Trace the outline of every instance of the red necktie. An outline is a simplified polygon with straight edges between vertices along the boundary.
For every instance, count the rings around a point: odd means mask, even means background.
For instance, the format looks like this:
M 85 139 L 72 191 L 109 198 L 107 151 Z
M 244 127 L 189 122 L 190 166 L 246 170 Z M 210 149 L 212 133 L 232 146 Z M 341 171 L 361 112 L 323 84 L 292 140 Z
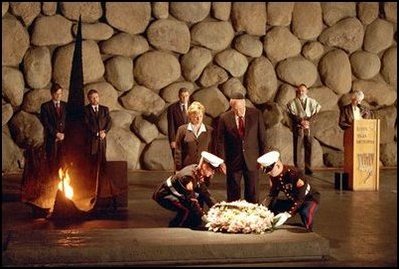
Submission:
M 56 105 L 56 112 L 58 117 L 62 116 L 61 115 L 61 112 L 60 103 L 57 102 Z
M 238 127 L 238 131 L 241 138 L 243 138 L 245 133 L 245 130 L 244 121 L 243 117 L 239 117 L 238 120 L 239 125 Z

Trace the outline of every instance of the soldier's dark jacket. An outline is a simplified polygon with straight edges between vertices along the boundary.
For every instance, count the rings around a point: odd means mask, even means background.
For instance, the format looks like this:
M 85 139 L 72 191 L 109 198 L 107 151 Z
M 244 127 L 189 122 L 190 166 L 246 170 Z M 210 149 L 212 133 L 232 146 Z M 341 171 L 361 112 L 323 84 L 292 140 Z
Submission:
M 271 183 L 272 185 L 268 196 L 265 200 L 263 204 L 265 204 L 269 209 L 273 207 L 277 199 L 279 192 L 282 191 L 285 195 L 288 200 L 291 201 L 291 206 L 288 211 L 293 217 L 297 212 L 299 208 L 300 208 L 304 201 L 312 200 L 318 203 L 320 202 L 320 193 L 312 187 L 302 173 L 292 166 L 288 166 L 284 165 L 283 170 L 278 176 L 274 177 L 270 176 Z M 297 183 L 300 178 L 304 183 L 304 185 L 300 187 L 297 187 Z
M 191 198 L 196 198 L 196 192 L 202 198 L 209 208 L 215 204 L 215 200 L 212 198 L 207 186 L 210 178 L 206 178 L 202 182 L 196 172 L 197 168 L 197 164 L 193 164 L 183 168 L 174 175 L 170 177 L 163 183 L 160 186 L 155 192 L 153 196 L 153 200 L 162 199 L 168 199 L 173 201 L 182 203 L 183 205 L 191 208 L 197 210 L 197 205 L 192 204 Z M 186 187 L 191 181 L 193 184 L 193 191 L 187 189 Z

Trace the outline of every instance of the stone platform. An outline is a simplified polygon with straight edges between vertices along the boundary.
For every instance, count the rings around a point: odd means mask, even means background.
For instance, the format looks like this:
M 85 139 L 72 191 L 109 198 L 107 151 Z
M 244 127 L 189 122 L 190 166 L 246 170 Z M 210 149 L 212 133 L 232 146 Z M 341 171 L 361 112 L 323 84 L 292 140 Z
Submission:
M 193 230 L 185 228 L 142 228 L 112 229 L 44 230 L 8 231 L 3 246 L 3 266 L 125 266 L 160 266 L 225 264 L 244 263 L 292 262 L 301 261 L 323 261 L 329 254 L 329 241 L 314 233 L 308 233 L 303 228 L 284 225 L 283 228 L 266 234 L 238 234 L 216 233 L 204 230 Z

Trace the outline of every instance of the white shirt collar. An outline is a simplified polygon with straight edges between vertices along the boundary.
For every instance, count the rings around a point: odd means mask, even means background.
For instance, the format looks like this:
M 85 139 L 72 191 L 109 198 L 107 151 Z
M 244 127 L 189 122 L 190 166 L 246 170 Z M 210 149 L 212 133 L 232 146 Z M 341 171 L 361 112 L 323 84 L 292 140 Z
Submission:
M 206 132 L 206 128 L 204 124 L 202 122 L 199 129 L 198 134 L 195 134 L 193 125 L 190 123 L 188 123 L 187 130 L 188 130 L 194 133 L 194 135 L 198 138 L 202 132 Z

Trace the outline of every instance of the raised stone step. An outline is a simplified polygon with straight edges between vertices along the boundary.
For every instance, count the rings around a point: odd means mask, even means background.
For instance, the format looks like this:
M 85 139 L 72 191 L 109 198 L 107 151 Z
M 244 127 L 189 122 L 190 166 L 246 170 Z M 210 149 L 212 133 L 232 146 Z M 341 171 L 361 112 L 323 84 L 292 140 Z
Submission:
M 48 230 L 8 231 L 3 239 L 3 266 L 48 266 L 99 265 L 103 266 L 116 265 L 183 265 L 274 262 L 307 261 L 320 261 L 326 259 L 329 254 L 329 241 L 315 233 L 304 232 L 303 228 L 283 225 L 282 228 L 266 234 L 235 234 L 219 233 L 181 228 L 155 228 L 76 230 Z

